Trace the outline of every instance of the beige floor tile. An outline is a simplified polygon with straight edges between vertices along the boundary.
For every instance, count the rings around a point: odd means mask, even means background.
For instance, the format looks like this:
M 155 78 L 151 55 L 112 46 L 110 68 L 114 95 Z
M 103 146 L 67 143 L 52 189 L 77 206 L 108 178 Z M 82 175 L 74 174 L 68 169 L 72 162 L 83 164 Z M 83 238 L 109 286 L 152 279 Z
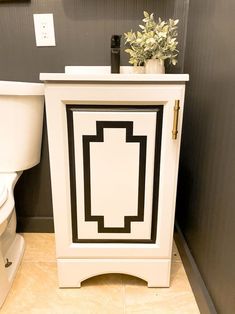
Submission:
M 172 258 L 173 262 L 182 262 L 178 249 L 174 241 L 173 240 L 172 254 Z
M 80 289 L 59 289 L 57 282 L 56 262 L 23 262 L 20 268 L 12 288 L 2 309 L 0 314 L 11 314 L 22 313 L 33 314 L 40 313 L 45 314 L 49 313 L 54 314 L 91 314 L 95 313 L 100 314 L 112 313 L 115 314 L 124 313 L 124 290 L 121 276 L 117 276 L 109 275 L 96 277 L 86 281 Z
M 147 284 L 140 279 L 130 276 L 113 274 L 94 277 L 87 280 L 82 283 L 82 288 L 78 289 L 59 289 L 58 287 L 55 251 L 54 234 L 43 234 L 25 233 L 23 235 L 26 241 L 26 249 L 21 267 L 18 272 L 10 292 L 4 305 L 0 311 L 1 314 L 61 314 L 138 314 L 188 314 L 198 314 L 199 312 L 190 286 L 179 255 L 176 245 L 173 246 L 173 259 L 171 277 L 171 284 L 170 288 L 147 288 Z
M 25 240 L 26 246 L 24 256 L 24 261 L 45 262 L 54 262 L 56 261 L 55 250 L 55 237 L 53 233 L 26 233 L 22 234 Z
M 147 288 L 146 283 L 139 279 L 133 277 L 127 276 L 123 279 L 125 286 L 125 314 L 162 314 L 182 314 L 186 313 L 195 314 L 199 314 L 199 311 L 185 272 L 182 263 L 176 262 L 172 262 L 171 280 L 171 284 L 169 288 Z

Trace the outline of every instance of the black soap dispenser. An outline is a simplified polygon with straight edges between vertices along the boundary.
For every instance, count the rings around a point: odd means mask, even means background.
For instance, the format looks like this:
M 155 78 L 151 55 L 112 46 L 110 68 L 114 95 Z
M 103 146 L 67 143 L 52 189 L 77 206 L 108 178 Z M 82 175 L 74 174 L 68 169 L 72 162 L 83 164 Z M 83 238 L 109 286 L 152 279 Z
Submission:
M 120 51 L 121 35 L 112 35 L 111 40 L 111 73 L 120 73 Z

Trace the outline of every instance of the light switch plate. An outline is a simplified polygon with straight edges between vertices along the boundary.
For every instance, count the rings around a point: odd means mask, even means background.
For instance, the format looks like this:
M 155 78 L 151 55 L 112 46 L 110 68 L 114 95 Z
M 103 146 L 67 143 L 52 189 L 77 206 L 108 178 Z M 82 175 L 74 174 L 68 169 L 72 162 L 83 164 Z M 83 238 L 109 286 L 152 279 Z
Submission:
M 54 27 L 53 14 L 33 14 L 34 22 L 35 34 L 36 42 L 36 46 L 55 46 L 55 38 Z

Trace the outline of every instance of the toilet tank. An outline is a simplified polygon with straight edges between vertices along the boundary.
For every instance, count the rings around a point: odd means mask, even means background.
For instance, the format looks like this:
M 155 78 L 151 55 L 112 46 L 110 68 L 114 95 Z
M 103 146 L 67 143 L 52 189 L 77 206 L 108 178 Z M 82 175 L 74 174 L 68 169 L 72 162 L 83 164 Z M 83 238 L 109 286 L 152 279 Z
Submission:
M 11 172 L 23 170 L 33 167 L 40 162 L 41 146 L 43 119 L 44 101 L 44 85 L 37 83 L 11 82 L 5 81 L 0 81 L 0 172 Z

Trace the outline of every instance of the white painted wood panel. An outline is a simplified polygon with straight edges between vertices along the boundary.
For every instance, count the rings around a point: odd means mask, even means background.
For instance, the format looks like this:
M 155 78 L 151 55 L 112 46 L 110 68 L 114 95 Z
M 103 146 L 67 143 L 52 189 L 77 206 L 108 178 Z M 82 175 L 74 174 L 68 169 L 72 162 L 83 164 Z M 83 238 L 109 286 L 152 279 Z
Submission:
M 91 173 L 91 202 L 92 214 L 104 216 L 104 227 L 115 227 L 124 228 L 124 217 L 127 215 L 137 215 L 138 198 L 139 164 L 139 144 L 135 143 L 126 143 L 126 129 L 104 129 L 104 143 L 90 143 Z
M 48 125 L 50 161 L 52 184 L 53 211 L 54 213 L 56 237 L 56 249 L 57 257 L 78 257 L 82 258 L 98 256 L 106 258 L 135 257 L 141 256 L 147 258 L 170 258 L 171 254 L 171 250 L 174 216 L 176 181 L 177 183 L 178 162 L 180 142 L 185 88 L 184 84 L 161 85 L 155 84 L 151 85 L 127 84 L 81 84 L 78 82 L 67 84 L 51 82 L 46 85 L 46 106 Z M 66 104 L 91 104 L 95 106 L 99 104 L 124 104 L 133 106 L 136 104 L 145 106 L 152 105 L 164 104 L 161 157 L 159 202 L 157 239 L 155 244 L 135 244 L 121 243 L 107 244 L 99 243 L 95 244 L 89 243 L 73 243 L 71 233 L 71 213 L 70 190 L 69 167 Z M 174 99 L 180 99 L 179 131 L 177 140 L 172 140 L 171 134 L 173 123 L 173 115 Z M 141 101 L 137 101 L 139 96 L 141 96 Z M 174 167 L 169 168 L 169 164 Z M 142 101 L 146 98 L 145 102 Z
M 128 274 L 129 275 L 136 276 L 146 281 L 147 281 L 148 287 L 169 287 L 170 283 L 170 271 L 171 263 L 169 259 L 161 259 L 163 260 L 155 259 L 115 259 L 79 259 L 68 260 L 62 259 L 58 259 L 58 265 L 59 285 L 61 288 L 66 287 L 75 287 L 79 288 L 81 286 L 81 282 L 91 277 L 103 274 L 116 273 Z
M 155 140 L 157 112 L 97 112 L 74 111 L 73 115 L 74 119 L 74 125 L 76 177 L 78 239 L 150 239 L 151 235 L 152 217 L 153 181 L 155 149 Z M 144 222 L 131 222 L 131 233 L 97 233 L 97 222 L 91 222 L 85 221 L 84 198 L 84 186 L 83 182 L 84 174 L 84 167 L 82 137 L 85 135 L 96 135 L 96 121 L 129 121 L 133 122 L 133 136 L 146 136 L 147 143 L 146 154 L 146 170 L 144 196 Z M 138 197 L 139 167 L 139 143 L 126 143 L 126 129 L 108 128 L 104 132 L 104 139 L 109 138 L 109 143 L 90 143 L 91 165 L 91 206 L 93 215 L 103 215 L 105 218 L 105 223 L 110 227 L 122 227 L 124 223 L 124 216 L 133 215 L 137 215 Z

